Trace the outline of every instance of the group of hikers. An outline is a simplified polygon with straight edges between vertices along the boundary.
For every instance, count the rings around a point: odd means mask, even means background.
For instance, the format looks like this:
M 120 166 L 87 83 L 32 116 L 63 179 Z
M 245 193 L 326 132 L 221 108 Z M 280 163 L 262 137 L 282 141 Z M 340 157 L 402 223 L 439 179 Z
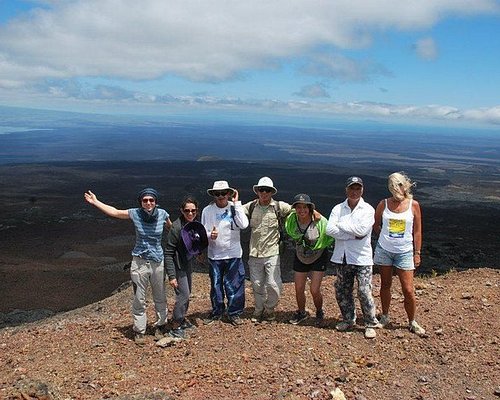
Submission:
M 192 274 L 195 258 L 207 255 L 211 285 L 210 295 L 212 310 L 203 322 L 208 325 L 226 316 L 230 323 L 237 326 L 243 323 L 242 316 L 245 304 L 245 268 L 242 258 L 241 231 L 250 231 L 248 268 L 253 291 L 255 307 L 250 320 L 255 323 L 276 320 L 276 310 L 282 291 L 280 260 L 280 244 L 285 234 L 296 244 L 293 265 L 297 309 L 289 322 L 295 325 L 310 317 L 306 309 L 306 282 L 310 279 L 310 290 L 315 309 L 315 323 L 321 326 L 324 319 L 323 300 L 321 285 L 327 266 L 333 262 L 337 272 L 335 284 L 336 298 L 342 317 L 335 327 L 339 332 L 353 329 L 356 323 L 356 311 L 353 291 L 355 278 L 358 286 L 357 293 L 363 315 L 366 338 L 376 338 L 376 328 L 383 328 L 390 324 L 389 312 L 393 271 L 397 273 L 401 284 L 409 330 L 418 335 L 425 335 L 425 330 L 415 321 L 416 305 L 413 276 L 421 261 L 422 229 L 420 206 L 412 197 L 413 182 L 402 171 L 389 175 L 388 187 L 392 197 L 380 201 L 376 209 L 363 200 L 364 183 L 360 177 L 350 176 L 345 183 L 346 200 L 333 207 L 328 219 L 319 212 L 308 194 L 297 194 L 291 204 L 273 199 L 277 191 L 270 177 L 263 177 L 252 187 L 257 198 L 245 204 L 240 201 L 238 191 L 223 180 L 215 181 L 207 193 L 214 200 L 202 210 L 200 220 L 198 200 L 188 195 L 180 204 L 180 216 L 172 223 L 169 213 L 158 206 L 158 192 L 152 188 L 143 189 L 138 195 L 139 207 L 123 210 L 101 202 L 91 190 L 84 194 L 85 200 L 109 216 L 122 219 L 131 219 L 135 227 L 136 237 L 130 271 L 134 294 L 132 306 L 134 339 L 137 344 L 144 344 L 147 325 L 146 308 L 146 292 L 150 284 L 156 313 L 154 337 L 158 340 L 166 334 L 176 338 L 185 338 L 187 330 L 194 327 L 186 317 L 192 288 Z M 374 263 L 380 268 L 381 284 L 380 293 L 382 312 L 378 319 L 372 292 L 372 271 Z M 167 331 L 167 309 L 165 287 L 165 278 L 175 291 L 176 299 L 171 320 L 171 329 Z M 371 243 L 372 229 L 379 237 L 373 253 Z M 164 231 L 168 231 L 164 252 L 161 244 Z

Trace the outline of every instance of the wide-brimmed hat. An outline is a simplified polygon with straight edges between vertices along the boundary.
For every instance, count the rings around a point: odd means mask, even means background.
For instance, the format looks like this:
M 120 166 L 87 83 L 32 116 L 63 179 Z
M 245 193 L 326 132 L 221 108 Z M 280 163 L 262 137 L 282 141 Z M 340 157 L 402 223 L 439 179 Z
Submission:
M 274 187 L 273 182 L 270 177 L 263 177 L 261 178 L 260 178 L 257 184 L 253 186 L 253 190 L 257 195 L 258 193 L 258 189 L 262 187 L 263 188 L 267 188 L 271 189 L 273 195 L 277 193 L 277 189 Z
M 346 188 L 354 184 L 358 184 L 362 186 L 363 186 L 363 182 L 362 179 L 356 176 L 352 176 L 348 178 L 346 182 Z
M 213 196 L 213 192 L 218 191 L 223 191 L 227 190 L 231 192 L 231 195 L 234 194 L 235 190 L 229 186 L 227 181 L 215 181 L 212 188 L 207 190 L 208 195 Z
M 196 221 L 192 221 L 187 223 L 181 230 L 181 237 L 187 251 L 187 258 L 190 259 L 193 257 L 202 253 L 204 249 L 208 247 L 208 239 L 206 231 L 204 226 L 200 222 Z
M 310 196 L 306 194 L 297 194 L 294 198 L 294 203 L 293 201 L 292 207 L 293 209 L 296 205 L 297 204 L 302 204 L 311 205 L 314 210 L 315 208 L 315 204 L 311 202 Z

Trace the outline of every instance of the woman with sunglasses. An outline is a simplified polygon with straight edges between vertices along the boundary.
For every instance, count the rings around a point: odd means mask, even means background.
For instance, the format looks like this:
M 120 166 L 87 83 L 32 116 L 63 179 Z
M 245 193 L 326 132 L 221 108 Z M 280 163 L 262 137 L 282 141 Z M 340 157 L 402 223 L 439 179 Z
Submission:
M 191 229 L 195 230 L 198 235 L 199 243 L 204 242 L 204 246 L 197 246 L 198 253 L 206 247 L 207 242 L 207 238 L 204 226 L 197 222 L 198 208 L 198 202 L 192 197 L 187 196 L 182 202 L 180 209 L 181 213 L 180 217 L 174 221 L 168 234 L 165 249 L 165 264 L 170 285 L 173 287 L 176 294 L 176 302 L 173 310 L 172 323 L 172 329 L 169 333 L 170 336 L 176 337 L 181 339 L 185 338 L 185 330 L 189 329 L 194 326 L 186 319 L 192 287 L 192 278 L 193 264 L 195 260 L 192 243 L 184 243 L 182 230 Z
M 319 325 L 323 322 L 324 317 L 323 304 L 323 299 L 321 291 L 321 283 L 323 278 L 329 261 L 327 248 L 333 243 L 333 238 L 326 234 L 327 219 L 321 215 L 319 220 L 315 220 L 314 215 L 315 206 L 307 194 L 299 194 L 294 197 L 293 209 L 285 221 L 285 226 L 287 233 L 296 243 L 296 249 L 293 267 L 296 298 L 298 309 L 291 320 L 288 322 L 295 325 L 306 319 L 309 315 L 305 308 L 306 303 L 305 290 L 308 274 L 311 280 L 310 287 L 311 293 L 316 310 L 316 324 Z
M 89 190 L 84 195 L 85 200 L 108 216 L 120 219 L 130 219 L 134 223 L 136 235 L 135 246 L 132 251 L 133 258 L 131 264 L 130 272 L 133 285 L 134 295 L 132 306 L 134 338 L 136 344 L 141 345 L 145 343 L 145 334 L 147 325 L 146 304 L 146 295 L 147 287 L 151 284 L 153 297 L 157 319 L 155 323 L 155 339 L 163 336 L 162 332 L 167 319 L 167 311 L 164 276 L 164 257 L 161 242 L 164 228 L 169 229 L 172 225 L 167 211 L 158 207 L 158 192 L 152 188 L 144 188 L 138 195 L 139 207 L 123 210 L 104 203 L 97 199 L 96 195 Z

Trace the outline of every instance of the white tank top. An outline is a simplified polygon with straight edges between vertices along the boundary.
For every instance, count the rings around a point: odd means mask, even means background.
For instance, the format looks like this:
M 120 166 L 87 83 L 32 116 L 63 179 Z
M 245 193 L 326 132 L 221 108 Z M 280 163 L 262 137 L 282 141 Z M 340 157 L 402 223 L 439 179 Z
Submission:
M 414 216 L 412 210 L 412 199 L 410 199 L 408 209 L 401 213 L 397 213 L 390 211 L 387 205 L 387 199 L 385 199 L 385 208 L 382 215 L 382 227 L 378 242 L 381 247 L 385 250 L 394 253 L 404 253 L 413 250 L 413 222 Z

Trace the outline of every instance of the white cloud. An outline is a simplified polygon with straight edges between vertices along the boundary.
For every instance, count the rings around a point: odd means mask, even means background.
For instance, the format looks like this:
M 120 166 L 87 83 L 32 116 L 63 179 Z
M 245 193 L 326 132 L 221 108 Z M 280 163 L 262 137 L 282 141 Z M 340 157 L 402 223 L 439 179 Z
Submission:
M 437 46 L 433 38 L 427 37 L 429 38 L 424 38 L 419 40 L 414 44 L 414 48 L 417 55 L 421 58 L 425 60 L 435 60 L 438 56 L 438 51 Z
M 390 29 L 422 29 L 451 14 L 460 15 L 491 11 L 498 8 L 495 0 L 423 0 L 416 2 L 392 0 L 360 0 L 354 8 L 352 1 L 344 0 L 321 1 L 299 0 L 254 0 L 250 1 L 218 0 L 203 1 L 195 0 L 94 0 L 54 1 L 42 1 L 43 6 L 0 27 L 0 85 L 9 87 L 44 78 L 66 78 L 92 76 L 102 76 L 141 80 L 158 78 L 171 74 L 194 80 L 215 81 L 233 78 L 243 71 L 255 68 L 275 68 L 282 60 L 303 55 L 322 45 L 340 49 L 358 48 L 370 44 L 372 32 Z M 368 72 L 354 65 L 345 65 L 346 59 L 336 58 L 331 60 L 329 71 L 344 79 L 361 79 Z
M 399 105 L 375 102 L 349 102 L 341 103 L 309 100 L 291 101 L 285 101 L 274 99 L 242 99 L 238 97 L 221 97 L 211 96 L 201 93 L 195 95 L 175 96 L 168 94 L 160 95 L 152 95 L 147 93 L 130 91 L 116 86 L 99 85 L 95 87 L 84 87 L 74 81 L 49 81 L 31 88 L 31 93 L 26 88 L 22 96 L 39 100 L 45 104 L 54 104 L 54 98 L 60 98 L 67 102 L 79 101 L 81 105 L 87 106 L 91 109 L 98 109 L 102 111 L 102 107 L 117 108 L 124 112 L 135 113 L 144 106 L 157 106 L 181 107 L 184 112 L 197 109 L 208 111 L 223 112 L 228 110 L 244 112 L 249 111 L 256 113 L 273 111 L 278 113 L 298 115 L 320 115 L 324 117 L 369 118 L 380 119 L 390 122 L 397 122 L 420 121 L 424 123 L 447 123 L 454 122 L 478 123 L 484 125 L 500 125 L 500 106 L 488 108 L 464 109 L 442 105 L 417 106 L 413 105 Z M 3 97 L 0 90 L 0 103 L 12 105 L 17 104 L 15 97 L 7 96 Z

